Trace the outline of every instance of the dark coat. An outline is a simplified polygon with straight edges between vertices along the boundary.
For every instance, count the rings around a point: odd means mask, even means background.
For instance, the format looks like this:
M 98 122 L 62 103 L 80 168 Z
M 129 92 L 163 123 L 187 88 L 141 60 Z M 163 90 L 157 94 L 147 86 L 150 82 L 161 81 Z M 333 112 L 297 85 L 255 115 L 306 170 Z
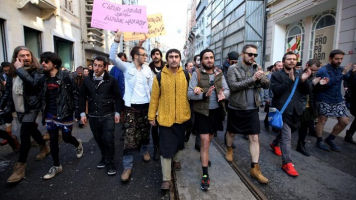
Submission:
M 351 70 L 346 74 L 345 79 L 345 83 L 348 88 L 348 89 L 351 94 L 351 98 L 347 100 L 350 104 L 350 111 L 352 115 L 356 116 L 356 72 L 352 72 L 352 70 Z
M 289 125 L 293 129 L 298 129 L 300 116 L 302 115 L 305 108 L 305 95 L 309 93 L 309 88 L 307 82 L 308 81 L 302 82 L 300 77 L 300 79 L 294 95 L 283 114 L 283 121 Z M 294 83 L 289 77 L 287 73 L 283 70 L 276 72 L 272 73 L 270 85 L 270 89 L 271 89 L 273 93 L 272 106 L 280 110 L 281 110 L 284 104 L 288 98 L 292 90 Z M 302 75 L 300 71 L 295 71 L 295 77 Z
M 41 111 L 42 97 L 44 91 L 44 87 L 43 86 L 45 79 L 45 77 L 41 70 L 37 69 L 28 71 L 22 67 L 16 70 L 16 74 L 22 79 L 23 83 L 23 93 L 24 103 L 25 113 L 29 112 L 30 111 Z
M 88 112 L 89 116 L 103 116 L 117 112 L 120 113 L 123 107 L 124 103 L 120 95 L 120 93 L 117 80 L 111 76 L 105 71 L 103 79 L 99 84 L 96 84 L 92 72 L 86 77 L 82 86 L 80 90 L 79 107 L 80 113 L 85 112 L 86 100 L 88 100 Z
M 59 84 L 58 95 L 56 100 L 57 104 L 57 113 L 56 118 L 61 119 L 68 117 L 73 116 L 74 112 L 76 113 L 76 118 L 79 118 L 79 111 L 78 92 L 74 80 L 72 76 L 69 72 L 65 71 L 59 70 L 56 76 L 58 80 L 57 83 Z M 46 76 L 43 87 L 44 87 L 44 90 L 42 98 L 42 104 L 43 108 L 42 113 L 42 119 L 44 120 L 47 113 L 46 95 L 47 91 L 47 82 L 50 77 Z

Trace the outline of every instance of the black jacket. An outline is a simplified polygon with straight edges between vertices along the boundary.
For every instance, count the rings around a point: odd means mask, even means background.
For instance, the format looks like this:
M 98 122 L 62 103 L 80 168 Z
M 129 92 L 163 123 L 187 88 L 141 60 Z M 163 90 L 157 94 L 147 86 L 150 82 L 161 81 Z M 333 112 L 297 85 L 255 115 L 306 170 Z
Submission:
M 41 70 L 37 69 L 27 71 L 22 67 L 16 70 L 16 74 L 22 79 L 23 83 L 23 93 L 24 103 L 25 113 L 29 112 L 31 110 L 40 111 L 41 109 L 42 97 L 44 90 L 43 84 L 45 80 L 45 77 Z
M 96 84 L 93 77 L 93 72 L 89 73 L 89 76 L 84 79 L 84 82 L 80 90 L 79 107 L 80 113 L 86 112 L 85 111 L 86 100 L 88 100 L 88 112 L 89 116 L 102 116 L 115 113 L 116 112 L 120 113 L 122 109 L 124 104 L 121 98 L 117 80 L 111 76 L 105 71 L 103 79 L 99 84 Z
M 348 93 L 351 93 L 349 99 L 346 100 L 350 103 L 350 111 L 352 115 L 356 116 L 356 72 L 352 72 L 352 70 L 350 70 L 347 74 L 345 80 L 345 84 L 348 88 Z
M 76 114 L 76 118 L 79 118 L 79 112 L 78 91 L 75 85 L 74 80 L 72 76 L 69 72 L 65 71 L 59 70 L 56 76 L 58 80 L 57 83 L 59 84 L 58 95 L 57 100 L 56 98 L 57 106 L 57 113 L 56 118 L 61 119 L 72 116 L 73 116 L 74 111 Z M 43 86 L 44 90 L 42 98 L 42 119 L 44 120 L 47 113 L 47 104 L 46 100 L 47 90 L 47 82 L 50 76 L 46 76 L 45 79 L 44 84 Z
M 299 124 L 299 120 L 305 108 L 305 96 L 309 91 L 309 87 L 307 81 L 303 82 L 301 80 L 301 74 L 300 70 L 295 72 L 295 77 L 299 76 L 300 78 L 299 82 L 293 97 L 285 110 L 283 114 L 283 121 L 289 125 L 293 129 L 298 128 Z M 292 90 L 294 83 L 289 77 L 287 73 L 283 70 L 276 72 L 272 73 L 270 85 L 270 89 L 273 91 L 272 107 L 276 107 L 280 111 L 288 98 Z
M 4 117 L 11 113 L 13 110 L 12 91 L 12 78 L 8 76 L 7 81 L 5 86 L 1 85 L 0 98 L 0 118 Z M 0 84 L 2 84 L 1 82 Z

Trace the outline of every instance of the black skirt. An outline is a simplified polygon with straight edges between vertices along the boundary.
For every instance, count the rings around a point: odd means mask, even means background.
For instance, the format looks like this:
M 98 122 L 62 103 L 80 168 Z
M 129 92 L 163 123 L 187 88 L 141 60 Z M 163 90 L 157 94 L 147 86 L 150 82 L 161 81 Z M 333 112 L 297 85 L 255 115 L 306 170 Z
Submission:
M 219 123 L 221 123 L 219 119 L 218 120 L 218 115 L 219 109 L 212 109 L 214 110 L 209 110 L 209 116 L 206 116 L 202 114 L 195 112 L 195 118 L 194 127 L 196 131 L 197 134 L 209 134 L 207 133 L 213 134 L 217 132 L 219 128 Z
M 236 110 L 229 108 L 228 109 L 228 114 L 227 129 L 230 133 L 239 134 L 249 135 L 252 134 L 259 134 L 260 132 L 260 122 L 258 113 L 258 109 L 248 110 Z
M 170 127 L 159 126 L 159 142 L 160 154 L 165 158 L 173 158 L 176 153 L 180 150 L 184 149 L 185 128 L 185 124 L 174 124 Z

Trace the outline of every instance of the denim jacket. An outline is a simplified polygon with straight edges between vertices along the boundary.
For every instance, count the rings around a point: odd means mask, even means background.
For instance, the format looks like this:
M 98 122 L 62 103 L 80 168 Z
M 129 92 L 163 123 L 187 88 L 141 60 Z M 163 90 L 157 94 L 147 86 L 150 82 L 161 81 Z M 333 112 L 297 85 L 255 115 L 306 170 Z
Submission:
M 316 73 L 316 77 L 320 77 L 322 78 L 326 77 L 329 78 L 329 83 L 324 86 L 320 86 L 320 90 L 318 90 L 318 92 L 316 96 L 316 100 L 319 102 L 332 103 L 339 103 L 343 101 L 342 93 L 341 92 L 341 88 L 342 80 L 344 79 L 345 75 L 342 74 L 343 68 L 344 67 L 336 67 L 330 64 L 328 64 L 318 69 L 320 70 Z
M 119 43 L 115 42 L 111 45 L 110 52 L 110 59 L 116 67 L 117 67 L 124 73 L 125 85 L 125 89 L 124 96 L 123 98 L 125 102 L 125 106 L 130 107 L 131 107 L 131 97 L 133 93 L 133 88 L 135 87 L 136 81 L 136 77 L 137 70 L 134 64 L 132 63 L 124 62 L 119 58 L 117 56 L 118 47 Z M 151 70 L 147 65 L 143 65 L 142 67 L 142 71 L 144 75 L 146 78 L 145 91 L 149 99 L 150 99 L 150 95 L 152 87 L 153 77 Z

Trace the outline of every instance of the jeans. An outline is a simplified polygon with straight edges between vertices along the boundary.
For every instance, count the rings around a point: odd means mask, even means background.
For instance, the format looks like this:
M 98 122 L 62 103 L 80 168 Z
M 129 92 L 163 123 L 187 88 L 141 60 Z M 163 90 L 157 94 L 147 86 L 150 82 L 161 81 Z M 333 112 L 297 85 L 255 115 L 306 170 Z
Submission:
M 281 132 L 280 149 L 281 147 L 282 155 L 282 163 L 285 164 L 291 162 L 292 162 L 291 157 L 291 129 L 288 125 L 288 124 L 284 122 L 283 125 Z
M 92 133 L 93 131 L 94 138 L 98 145 L 101 152 L 102 158 L 106 163 L 112 163 L 114 159 L 115 146 L 114 137 L 115 124 L 113 115 L 107 115 L 109 116 L 97 117 L 89 117 L 89 122 Z
M 123 168 L 126 169 L 132 169 L 133 167 L 133 163 L 134 157 L 133 152 L 134 152 L 133 150 L 127 151 L 128 150 L 124 151 L 123 160 Z M 144 153 L 148 152 L 148 146 L 150 145 L 146 144 L 148 145 L 142 145 L 141 150 L 142 153 Z

